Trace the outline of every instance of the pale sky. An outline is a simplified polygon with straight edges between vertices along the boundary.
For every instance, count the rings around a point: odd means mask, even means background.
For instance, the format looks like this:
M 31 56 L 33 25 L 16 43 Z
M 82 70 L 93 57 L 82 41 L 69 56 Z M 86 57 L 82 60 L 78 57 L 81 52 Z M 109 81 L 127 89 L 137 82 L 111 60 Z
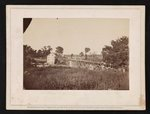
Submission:
M 28 45 L 37 50 L 42 48 L 42 47 L 50 45 L 53 49 L 54 51 L 57 46 L 60 46 L 64 48 L 64 54 L 69 54 L 73 53 L 74 54 L 78 54 L 83 51 L 84 52 L 85 47 L 89 47 L 91 50 L 91 52 L 95 52 L 100 55 L 102 48 L 106 45 L 110 45 L 111 40 L 114 40 L 119 38 L 123 36 L 129 36 L 129 20 L 127 19 L 115 19 L 87 18 L 76 18 L 56 19 L 41 19 L 35 18 L 33 19 L 32 19 L 31 23 L 25 32 L 23 36 L 24 37 L 23 42 Z

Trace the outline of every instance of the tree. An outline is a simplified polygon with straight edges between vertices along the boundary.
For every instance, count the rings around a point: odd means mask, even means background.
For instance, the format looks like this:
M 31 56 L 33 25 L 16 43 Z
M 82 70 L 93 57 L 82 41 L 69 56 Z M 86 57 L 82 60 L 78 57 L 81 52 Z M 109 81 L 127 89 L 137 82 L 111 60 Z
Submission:
M 42 49 L 42 56 L 44 57 L 50 54 L 52 49 L 51 46 L 44 46 Z
M 87 59 L 87 54 L 90 50 L 91 49 L 87 47 L 86 49 L 85 47 L 85 59 Z
M 81 57 L 85 55 L 83 54 L 85 53 L 81 52 L 79 54 Z
M 39 56 L 37 57 L 42 57 L 43 55 L 43 54 L 42 50 L 38 50 L 37 55 Z
M 72 52 L 71 57 L 72 59 L 74 55 L 74 54 Z
M 56 53 L 59 54 L 63 54 L 63 50 L 64 50 L 61 46 L 57 46 L 59 47 L 56 47 Z
M 63 49 L 64 51 L 63 47 L 59 46 L 57 47 L 56 48 L 56 49 L 55 53 L 56 51 L 55 63 L 57 64 L 61 64 L 61 62 L 63 58 L 62 53 L 63 55 Z
M 31 46 L 25 45 L 23 45 L 24 57 L 24 68 L 31 66 L 31 62 L 33 61 L 33 57 L 35 56 L 35 50 L 32 49 Z
M 103 60 L 106 64 L 107 66 L 111 66 L 110 65 L 114 68 L 124 67 L 128 67 L 129 55 L 128 41 L 128 37 L 126 36 L 122 36 L 122 37 L 116 40 L 112 40 L 111 42 L 111 46 L 105 46 L 102 50 Z

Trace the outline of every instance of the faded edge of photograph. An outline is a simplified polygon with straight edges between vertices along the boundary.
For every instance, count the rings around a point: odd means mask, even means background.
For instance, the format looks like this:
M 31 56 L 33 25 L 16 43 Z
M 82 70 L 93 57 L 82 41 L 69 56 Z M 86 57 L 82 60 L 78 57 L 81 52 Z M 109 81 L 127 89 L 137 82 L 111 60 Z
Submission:
M 128 46 L 129 38 L 129 19 L 124 19 L 114 18 L 116 19 L 108 18 L 105 19 L 101 18 L 23 18 L 23 59 L 24 64 L 23 69 L 23 88 L 26 90 L 129 90 L 129 44 Z

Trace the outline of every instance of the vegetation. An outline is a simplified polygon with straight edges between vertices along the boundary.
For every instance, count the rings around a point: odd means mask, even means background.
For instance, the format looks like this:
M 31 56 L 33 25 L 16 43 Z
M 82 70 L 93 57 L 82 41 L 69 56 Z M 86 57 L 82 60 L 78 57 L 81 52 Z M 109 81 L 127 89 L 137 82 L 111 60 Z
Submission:
M 56 65 L 52 66 L 39 68 L 35 66 L 35 68 L 31 63 L 38 61 L 42 61 L 41 62 L 43 65 L 46 60 L 46 56 L 51 53 L 52 48 L 49 46 L 45 46 L 41 49 L 39 50 L 35 50 L 30 47 L 31 46 L 24 45 L 24 89 L 38 89 L 38 90 L 42 89 L 57 90 L 55 89 L 64 90 L 70 90 L 68 89 L 75 90 L 109 90 L 107 89 L 116 90 L 128 90 L 129 88 L 129 76 L 128 70 L 121 72 L 121 70 L 115 70 L 119 68 L 124 68 L 128 69 L 129 54 L 128 41 L 128 37 L 124 36 L 116 40 L 112 40 L 111 42 L 111 46 L 105 46 L 102 50 L 102 56 L 98 55 L 95 53 L 86 55 L 90 50 L 90 48 L 86 47 L 84 51 L 85 51 L 85 54 L 82 52 L 77 55 L 72 54 L 67 56 L 63 56 L 63 51 L 64 51 L 63 47 L 60 46 L 56 47 L 55 56 Z M 80 68 L 71 68 L 67 67 L 67 63 L 69 59 L 68 60 L 69 56 L 71 58 L 79 58 L 79 60 L 82 58 L 86 59 L 86 61 L 99 62 L 103 62 L 105 66 L 102 67 L 109 67 L 109 69 L 105 70 L 97 71 Z M 43 60 L 40 58 L 44 58 Z
M 26 70 L 24 73 L 24 88 L 27 89 L 34 89 L 41 90 L 39 89 L 52 90 L 57 90 L 55 89 L 66 90 L 70 89 L 73 90 L 105 90 L 109 89 L 116 90 L 127 90 L 129 89 L 129 85 L 128 72 L 122 73 L 124 72 L 116 72 L 112 70 L 108 71 L 90 71 L 92 70 L 74 68 L 60 67 L 56 66 L 58 67 L 37 68 L 31 67 L 26 69 Z
M 128 41 L 128 37 L 124 36 L 114 41 L 113 39 L 111 42 L 111 46 L 105 46 L 102 51 L 103 59 L 103 60 L 108 66 L 111 65 L 111 67 L 116 68 L 121 68 L 121 67 L 125 68 L 126 67 L 127 69 L 129 62 L 128 64 L 129 58 L 129 54 Z
M 90 50 L 90 48 L 86 47 L 85 50 L 85 59 L 87 59 L 87 54 Z
M 41 49 L 37 51 L 37 50 L 32 49 L 31 46 L 25 45 L 23 46 L 24 56 L 24 70 L 27 66 L 28 67 L 32 66 L 32 63 L 36 63 L 35 58 L 44 58 L 49 54 L 51 53 L 52 48 L 49 46 L 45 46 Z M 42 63 L 44 62 L 42 61 L 41 61 Z
M 56 48 L 56 53 L 61 54 L 63 54 L 63 49 L 64 51 L 63 47 L 59 46 L 57 47 Z
M 83 57 L 84 55 L 83 51 L 82 53 L 81 51 L 79 54 L 80 57 Z
M 59 46 L 57 48 L 56 46 L 55 56 L 56 54 L 55 60 L 55 64 L 60 64 L 64 63 L 64 59 L 62 53 L 63 55 L 63 49 L 64 51 L 63 47 Z

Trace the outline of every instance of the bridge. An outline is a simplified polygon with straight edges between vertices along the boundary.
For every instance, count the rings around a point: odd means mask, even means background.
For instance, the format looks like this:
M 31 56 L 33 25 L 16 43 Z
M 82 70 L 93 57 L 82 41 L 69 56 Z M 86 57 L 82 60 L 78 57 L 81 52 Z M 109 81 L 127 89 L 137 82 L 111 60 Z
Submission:
M 38 67 L 43 67 L 54 66 L 58 67 L 59 66 L 66 67 L 77 68 L 81 68 L 90 70 L 99 71 L 109 70 L 118 71 L 125 72 L 126 71 L 125 68 L 121 68 L 117 69 L 113 68 L 110 66 L 106 66 L 104 62 L 96 62 L 87 60 L 77 59 L 67 59 L 66 62 L 67 60 L 66 64 L 56 64 L 50 65 L 46 63 L 41 64 L 37 65 L 39 64 L 35 65 Z
M 68 61 L 68 65 L 71 67 L 82 68 L 92 70 L 102 70 L 107 69 L 104 65 L 104 63 L 102 62 L 95 62 L 91 61 L 83 60 L 69 59 Z
M 116 69 L 111 67 L 112 66 L 106 66 L 104 62 L 95 62 L 91 61 L 83 60 L 69 59 L 68 66 L 69 64 L 69 67 L 81 68 L 86 69 L 98 71 L 110 70 L 122 72 L 126 72 L 126 69 L 124 68 L 120 68 Z

